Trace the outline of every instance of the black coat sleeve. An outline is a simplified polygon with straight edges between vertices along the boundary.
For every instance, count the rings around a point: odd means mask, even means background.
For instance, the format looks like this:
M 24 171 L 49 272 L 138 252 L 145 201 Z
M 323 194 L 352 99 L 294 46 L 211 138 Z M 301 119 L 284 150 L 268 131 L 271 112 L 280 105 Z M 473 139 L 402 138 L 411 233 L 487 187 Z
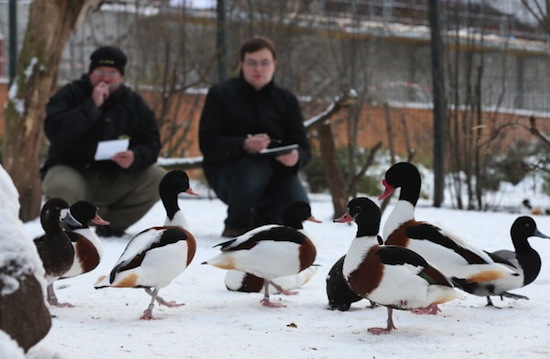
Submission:
M 82 140 L 90 133 L 100 120 L 101 112 L 94 104 L 91 97 L 81 89 L 71 83 L 63 87 L 51 97 L 46 107 L 46 117 L 44 123 L 44 129 L 47 137 L 51 144 L 61 151 L 70 151 L 76 147 L 82 146 Z

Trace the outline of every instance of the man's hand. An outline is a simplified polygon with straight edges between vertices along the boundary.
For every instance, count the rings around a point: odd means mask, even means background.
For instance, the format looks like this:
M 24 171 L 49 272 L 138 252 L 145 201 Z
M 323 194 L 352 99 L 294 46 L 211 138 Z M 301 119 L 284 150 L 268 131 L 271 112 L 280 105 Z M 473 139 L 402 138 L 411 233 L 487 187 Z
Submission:
M 278 161 L 284 165 L 288 167 L 292 167 L 296 165 L 299 159 L 299 154 L 298 150 L 294 149 L 291 152 L 277 156 L 276 159 Z
M 92 95 L 92 99 L 97 107 L 100 107 L 109 96 L 110 94 L 109 86 L 107 83 L 103 82 L 99 82 L 93 89 Z
M 260 133 L 262 134 L 248 135 L 243 144 L 243 148 L 246 152 L 251 153 L 258 153 L 263 150 L 267 148 L 271 140 L 268 134 L 262 133 Z
M 116 163 L 123 169 L 127 169 L 131 166 L 134 161 L 134 155 L 133 151 L 129 150 L 121 152 L 119 152 L 114 155 L 111 159 Z

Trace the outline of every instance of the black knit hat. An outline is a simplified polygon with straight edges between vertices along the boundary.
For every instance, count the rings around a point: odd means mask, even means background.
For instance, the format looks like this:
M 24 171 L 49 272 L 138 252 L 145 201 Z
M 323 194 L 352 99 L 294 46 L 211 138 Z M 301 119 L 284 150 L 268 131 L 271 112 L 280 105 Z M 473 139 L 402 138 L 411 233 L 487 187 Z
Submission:
M 89 74 L 96 68 L 102 66 L 106 66 L 113 67 L 119 70 L 123 76 L 125 67 L 127 62 L 127 58 L 124 52 L 118 48 L 113 46 L 104 46 L 97 49 L 91 54 L 90 59 Z

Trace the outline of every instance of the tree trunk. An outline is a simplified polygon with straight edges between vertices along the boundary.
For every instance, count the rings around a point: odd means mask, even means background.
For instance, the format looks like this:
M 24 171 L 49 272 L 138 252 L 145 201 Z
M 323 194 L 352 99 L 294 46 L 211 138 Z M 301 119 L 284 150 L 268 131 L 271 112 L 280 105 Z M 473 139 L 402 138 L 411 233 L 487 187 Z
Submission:
M 5 130 L 3 166 L 10 175 L 19 192 L 21 205 L 20 216 L 23 221 L 32 220 L 39 215 L 42 193 L 39 172 L 44 146 L 43 123 L 45 115 L 45 106 L 56 85 L 57 74 L 60 60 L 64 47 L 72 31 L 87 13 L 89 9 L 96 8 L 102 0 L 35 0 L 30 7 L 28 24 L 17 67 L 17 74 L 10 88 L 10 95 L 5 110 Z
M 318 131 L 321 155 L 323 163 L 323 168 L 329 189 L 332 196 L 333 206 L 335 211 L 334 215 L 339 216 L 345 213 L 346 211 L 348 199 L 347 186 L 338 162 L 334 140 L 330 122 L 329 123 L 325 123 L 318 127 Z

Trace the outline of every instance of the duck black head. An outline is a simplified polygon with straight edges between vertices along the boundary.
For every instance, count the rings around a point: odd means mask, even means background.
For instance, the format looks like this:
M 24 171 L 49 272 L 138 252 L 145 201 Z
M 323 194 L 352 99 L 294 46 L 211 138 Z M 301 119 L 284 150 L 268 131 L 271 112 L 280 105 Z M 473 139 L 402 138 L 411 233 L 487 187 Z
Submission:
M 184 192 L 191 195 L 199 195 L 190 188 L 189 178 L 185 171 L 179 170 L 173 170 L 165 174 L 159 185 L 159 194 L 162 202 L 170 219 L 174 219 L 174 214 L 179 211 L 178 198 L 178 194 Z
M 529 246 L 527 239 L 533 236 L 550 239 L 550 237 L 540 232 L 537 227 L 536 223 L 532 217 L 526 216 L 519 216 L 514 222 L 511 227 L 510 232 L 512 240 L 516 250 L 520 250 L 524 246 L 530 247 Z
M 98 225 L 108 225 L 109 223 L 101 218 L 98 213 L 97 207 L 91 203 L 87 201 L 81 200 L 83 201 L 78 201 L 71 205 L 69 211 L 73 218 L 80 223 L 82 227 L 87 227 L 91 223 Z M 71 223 L 66 223 L 69 225 Z
M 357 237 L 378 235 L 379 229 L 380 228 L 381 214 L 380 208 L 371 200 L 365 197 L 357 197 L 348 202 L 346 214 L 339 218 L 334 220 L 336 222 L 344 223 L 352 221 L 352 220 L 356 222 L 358 227 L 357 232 Z
M 173 196 L 183 192 L 194 195 L 198 195 L 193 191 L 191 190 L 190 185 L 189 178 L 185 171 L 181 170 L 173 170 L 167 173 L 166 173 L 159 184 L 159 193 L 161 198 L 169 196 Z
M 283 211 L 283 224 L 290 227 L 297 229 L 303 229 L 303 222 L 307 220 L 318 223 L 321 222 L 314 217 L 311 213 L 311 207 L 307 202 L 303 201 L 294 201 L 289 204 Z
M 61 230 L 60 223 L 63 218 L 67 216 L 69 207 L 68 203 L 64 200 L 60 198 L 51 198 L 44 204 L 41 210 L 40 220 L 42 226 L 46 233 L 57 230 Z
M 408 162 L 399 162 L 388 169 L 382 182 L 385 188 L 385 192 L 378 199 L 383 199 L 387 197 L 397 188 L 401 188 L 399 200 L 406 200 L 410 202 L 414 205 L 416 205 L 420 194 L 421 180 L 420 174 L 416 166 Z

